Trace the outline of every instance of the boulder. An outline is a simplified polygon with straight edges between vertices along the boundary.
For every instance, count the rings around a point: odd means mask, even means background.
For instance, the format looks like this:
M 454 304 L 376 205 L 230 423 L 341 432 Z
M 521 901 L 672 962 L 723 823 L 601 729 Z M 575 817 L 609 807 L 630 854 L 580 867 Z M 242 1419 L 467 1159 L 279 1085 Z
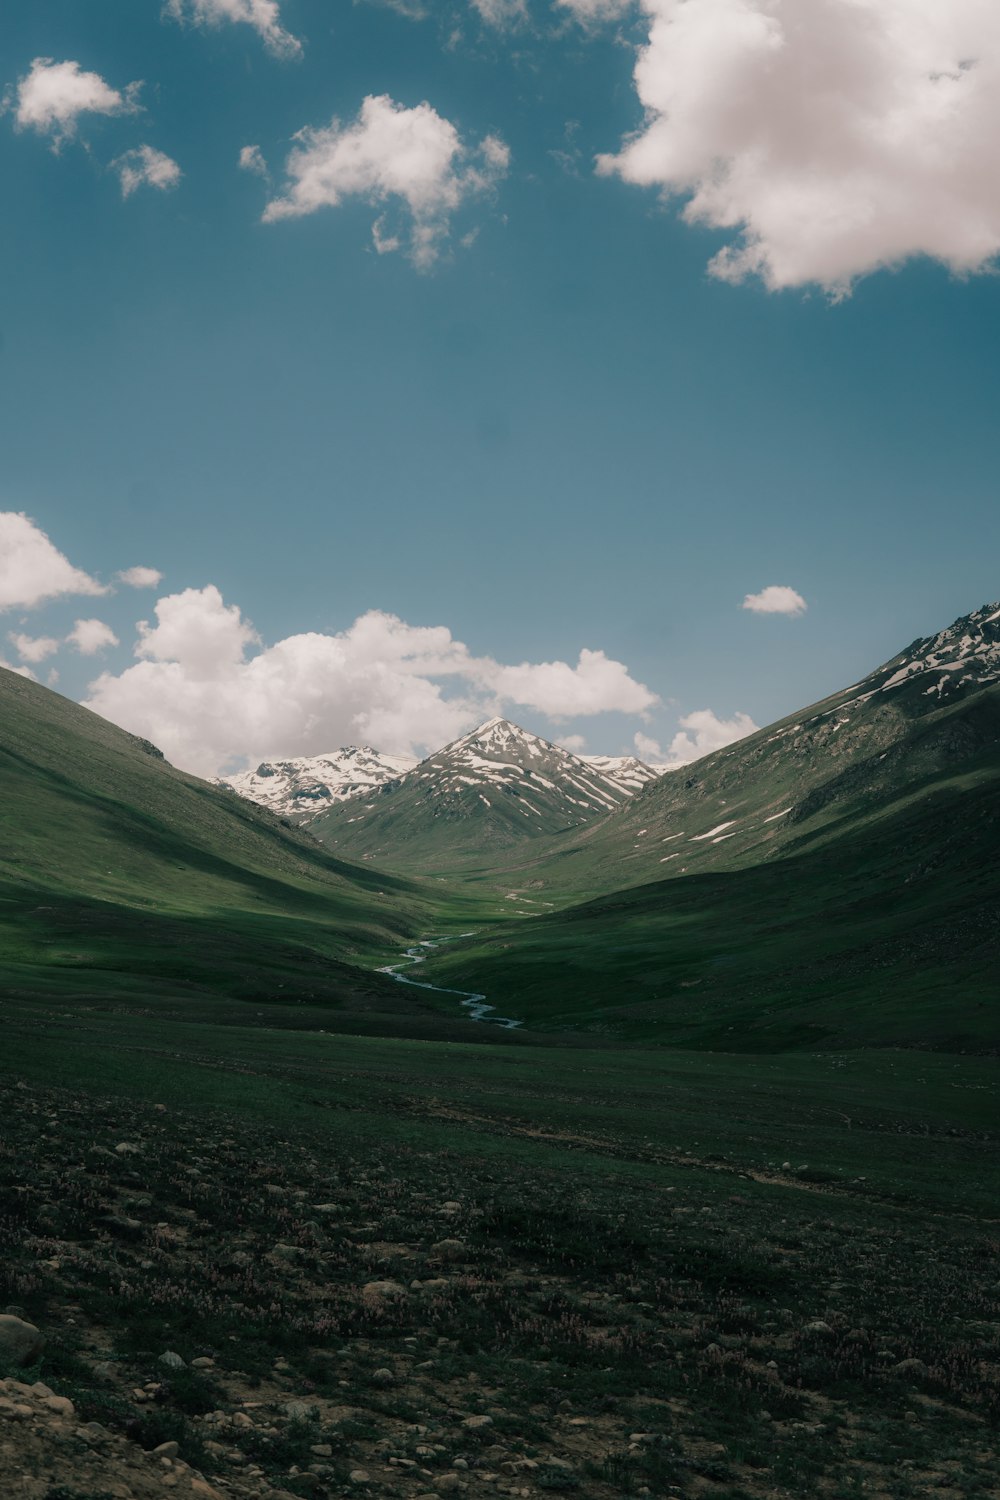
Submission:
M 0 1316 L 0 1360 L 20 1366 L 27 1366 L 33 1364 L 40 1358 L 45 1346 L 45 1339 L 41 1332 L 32 1324 L 14 1315 L 5 1314 Z

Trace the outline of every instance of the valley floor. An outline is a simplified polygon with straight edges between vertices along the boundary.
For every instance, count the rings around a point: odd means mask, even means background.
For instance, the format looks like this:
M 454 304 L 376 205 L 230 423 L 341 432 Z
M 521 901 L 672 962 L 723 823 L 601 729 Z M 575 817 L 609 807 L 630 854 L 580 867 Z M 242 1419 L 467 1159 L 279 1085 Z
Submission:
M 987 1059 L 895 1051 L 755 1057 L 503 1044 L 390 1040 L 250 1024 L 239 1006 L 201 1026 L 129 1008 L 10 1001 L 4 1044 L 0 1302 L 44 1331 L 46 1352 L 0 1391 L 0 1465 L 26 1500 L 101 1500 L 174 1491 L 177 1496 L 533 1496 L 555 1490 L 596 1497 L 680 1495 L 745 1500 L 783 1496 L 998 1497 L 995 1436 L 1000 1394 L 995 1063 Z

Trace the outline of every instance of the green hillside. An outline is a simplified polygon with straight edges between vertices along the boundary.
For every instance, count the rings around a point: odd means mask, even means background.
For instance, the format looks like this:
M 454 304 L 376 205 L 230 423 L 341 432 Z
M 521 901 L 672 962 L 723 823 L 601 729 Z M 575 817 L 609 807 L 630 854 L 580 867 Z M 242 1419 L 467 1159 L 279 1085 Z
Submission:
M 252 804 L 176 770 L 151 746 L 43 687 L 5 670 L 0 672 L 0 992 L 42 990 L 65 994 L 148 998 L 189 994 L 264 1000 L 399 1006 L 399 992 L 369 972 L 371 955 L 397 945 L 430 920 L 427 898 L 414 883 L 343 864 L 313 841 Z
M 611 815 L 559 836 L 499 853 L 472 875 L 486 886 L 517 892 L 525 910 L 574 901 L 657 880 L 742 869 L 816 849 L 854 827 L 861 837 L 870 817 L 880 817 L 899 800 L 947 790 L 956 774 L 1000 767 L 1000 608 L 989 604 L 930 639 L 918 641 L 857 684 L 690 765 L 670 771 L 638 792 Z M 390 854 L 381 863 L 395 868 Z
M 503 1013 L 537 1025 L 688 1046 L 765 1050 L 806 1046 L 895 1044 L 978 1050 L 997 1047 L 1000 940 L 1000 608 L 987 605 L 935 636 L 915 643 L 863 682 L 648 786 L 614 815 L 570 838 L 553 841 L 501 874 L 518 895 L 518 911 L 538 914 L 435 954 L 425 973 L 437 983 L 483 992 Z
M 748 868 L 663 880 L 625 890 L 548 915 L 482 933 L 431 958 L 421 976 L 438 984 L 483 992 L 500 1010 L 534 1028 L 572 1029 L 627 1040 L 733 1051 L 892 1045 L 983 1051 L 1000 1045 L 1000 867 L 1000 757 L 993 756 L 944 781 L 911 789 L 860 822 L 848 816 L 812 849 Z

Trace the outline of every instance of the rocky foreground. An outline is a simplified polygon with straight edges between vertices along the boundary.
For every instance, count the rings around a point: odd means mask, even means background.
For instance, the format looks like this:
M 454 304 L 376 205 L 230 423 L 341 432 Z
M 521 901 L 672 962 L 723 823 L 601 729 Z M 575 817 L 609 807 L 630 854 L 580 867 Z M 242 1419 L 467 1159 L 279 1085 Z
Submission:
M 692 1159 L 691 1189 L 632 1187 L 614 1137 L 587 1142 L 607 1167 L 571 1183 L 544 1168 L 526 1171 L 523 1144 L 496 1127 L 493 1154 L 466 1153 L 445 1109 L 439 1150 L 357 1136 L 346 1082 L 329 1118 L 260 1125 L 242 1118 L 19 1085 L 5 1094 L 0 1166 L 0 1472 L 11 1500 L 142 1500 L 165 1493 L 204 1500 L 389 1495 L 405 1500 L 574 1491 L 594 1497 L 685 1495 L 744 1500 L 809 1493 L 876 1497 L 998 1495 L 990 1458 L 998 1389 L 988 1237 L 930 1219 L 914 1242 L 905 1212 L 863 1204 L 805 1181 L 777 1189 Z

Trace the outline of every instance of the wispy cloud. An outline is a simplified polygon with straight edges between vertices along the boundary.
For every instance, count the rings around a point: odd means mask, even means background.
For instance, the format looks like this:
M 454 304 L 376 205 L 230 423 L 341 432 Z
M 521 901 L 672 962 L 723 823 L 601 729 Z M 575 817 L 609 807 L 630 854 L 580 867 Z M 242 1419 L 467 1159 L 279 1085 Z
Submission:
M 281 25 L 281 12 L 278 0 L 166 0 L 165 13 L 177 21 L 188 21 L 197 26 L 220 26 L 230 22 L 249 25 L 260 37 L 269 51 L 277 57 L 293 59 L 302 56 L 302 42 Z
M 144 184 L 164 192 L 173 188 L 180 182 L 182 173 L 178 163 L 161 151 L 148 145 L 142 145 L 123 154 L 112 163 L 112 167 L 119 175 L 123 197 L 127 198 Z
M 452 217 L 465 201 L 492 188 L 507 172 L 510 158 L 507 146 L 495 136 L 487 136 L 475 148 L 463 143 L 455 126 L 425 102 L 410 109 L 383 95 L 366 97 L 356 120 L 346 125 L 335 119 L 328 127 L 302 129 L 286 164 L 286 191 L 266 205 L 265 222 L 302 217 L 356 196 L 392 211 L 402 210 L 405 224 L 395 231 L 382 214 L 374 226 L 375 247 L 382 253 L 403 248 L 416 267 L 427 270 L 438 260 L 449 235 Z
M 77 61 L 38 57 L 32 62 L 29 72 L 18 81 L 12 102 L 16 127 L 20 129 L 31 129 L 50 138 L 55 149 L 75 136 L 81 118 L 86 115 L 111 116 L 133 113 L 138 109 L 137 96 L 142 84 L 134 81 L 122 91 L 113 88 L 97 73 L 84 70 Z
M 138 589 L 155 588 L 160 582 L 163 575 L 158 569 L 141 565 L 137 565 L 121 571 L 116 576 L 117 580 L 129 587 Z
M 37 664 L 58 652 L 61 644 L 58 639 L 51 637 L 32 637 L 26 634 L 9 631 L 8 638 L 14 646 L 21 661 Z
M 75 647 L 78 652 L 86 656 L 94 655 L 109 647 L 119 645 L 119 640 L 111 627 L 99 619 L 76 619 L 73 629 L 67 637 L 67 643 Z
M 691 711 L 679 719 L 680 728 L 665 751 L 658 741 L 639 731 L 634 738 L 637 754 L 648 763 L 655 766 L 671 767 L 689 763 L 752 734 L 759 728 L 748 714 L 738 712 L 729 720 L 719 717 L 711 708 Z

